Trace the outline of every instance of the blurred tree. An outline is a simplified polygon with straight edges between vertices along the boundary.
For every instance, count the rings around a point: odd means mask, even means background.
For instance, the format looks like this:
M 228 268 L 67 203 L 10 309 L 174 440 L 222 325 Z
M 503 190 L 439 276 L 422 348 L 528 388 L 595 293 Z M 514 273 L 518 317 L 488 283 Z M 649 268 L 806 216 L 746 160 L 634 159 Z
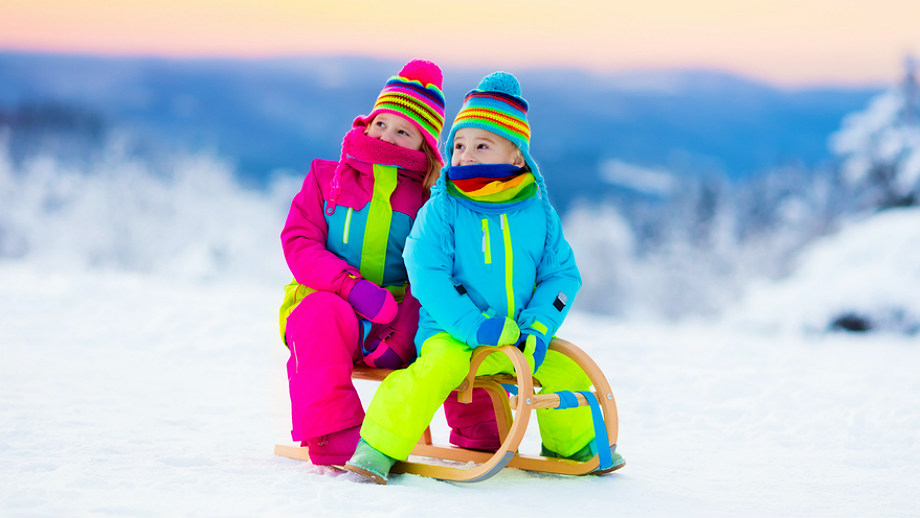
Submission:
M 916 78 L 917 60 L 912 56 L 906 56 L 904 74 L 898 85 L 874 98 L 865 111 L 854 113 L 846 118 L 840 130 L 830 137 L 831 149 L 839 159 L 839 173 L 843 179 L 843 184 L 849 191 L 853 208 L 859 210 L 882 210 L 887 208 L 917 205 L 920 200 L 920 92 Z

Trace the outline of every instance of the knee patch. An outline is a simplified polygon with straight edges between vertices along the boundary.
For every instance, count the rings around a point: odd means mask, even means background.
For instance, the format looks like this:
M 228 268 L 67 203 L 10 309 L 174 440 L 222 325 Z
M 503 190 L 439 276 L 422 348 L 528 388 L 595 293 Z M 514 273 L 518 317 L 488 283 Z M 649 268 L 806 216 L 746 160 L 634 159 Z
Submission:
M 429 338 L 423 343 L 420 356 L 413 365 L 421 364 L 416 368 L 426 369 L 426 365 L 437 366 L 438 370 L 455 376 L 457 380 L 448 380 L 459 385 L 469 371 L 470 361 L 472 350 L 468 345 L 452 337 L 446 333 L 439 333 Z

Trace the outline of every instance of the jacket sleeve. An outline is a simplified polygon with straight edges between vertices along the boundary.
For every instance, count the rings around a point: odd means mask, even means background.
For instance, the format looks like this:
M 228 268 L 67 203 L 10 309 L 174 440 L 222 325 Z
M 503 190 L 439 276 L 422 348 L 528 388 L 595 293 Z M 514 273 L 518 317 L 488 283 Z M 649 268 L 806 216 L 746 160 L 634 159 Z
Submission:
M 281 234 L 282 245 L 286 261 L 296 281 L 313 289 L 335 292 L 345 299 L 360 276 L 359 270 L 329 251 L 326 247 L 328 228 L 324 215 L 324 203 L 321 189 L 316 180 L 317 175 L 312 169 L 305 179 L 301 191 L 294 197 L 289 214 Z
M 478 346 L 476 331 L 487 318 L 469 297 L 458 292 L 455 286 L 452 275 L 454 262 L 454 231 L 447 213 L 448 201 L 441 196 L 433 196 L 421 209 L 409 235 L 403 254 L 412 291 L 424 310 L 429 314 L 441 328 L 455 338 L 473 347 Z
M 534 292 L 527 306 L 518 316 L 518 324 L 522 332 L 537 332 L 549 342 L 562 324 L 582 284 L 582 280 L 576 264 L 573 251 L 564 237 L 560 219 L 552 206 L 547 206 L 547 236 L 542 258 L 537 270 L 537 277 Z

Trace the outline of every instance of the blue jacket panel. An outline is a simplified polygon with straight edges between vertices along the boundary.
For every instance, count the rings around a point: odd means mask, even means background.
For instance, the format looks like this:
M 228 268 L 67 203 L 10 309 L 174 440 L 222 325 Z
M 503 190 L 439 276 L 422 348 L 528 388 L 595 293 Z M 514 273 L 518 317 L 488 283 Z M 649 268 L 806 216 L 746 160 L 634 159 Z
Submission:
M 487 207 L 466 202 L 439 190 L 422 208 L 406 242 L 404 257 L 413 293 L 422 305 L 416 345 L 419 350 L 426 339 L 437 333 L 446 332 L 472 346 L 477 347 L 476 332 L 485 319 L 494 316 L 508 316 L 516 321 L 521 330 L 538 334 L 549 341 L 562 323 L 582 283 L 571 248 L 564 238 L 559 217 L 549 204 L 539 197 L 509 206 Z

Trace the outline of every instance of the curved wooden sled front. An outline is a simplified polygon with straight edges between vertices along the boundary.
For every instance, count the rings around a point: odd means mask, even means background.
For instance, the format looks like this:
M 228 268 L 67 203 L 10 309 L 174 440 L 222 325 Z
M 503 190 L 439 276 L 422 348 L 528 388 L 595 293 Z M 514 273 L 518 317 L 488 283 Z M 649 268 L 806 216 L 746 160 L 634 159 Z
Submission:
M 598 455 L 585 462 L 517 453 L 518 447 L 523 439 L 533 410 L 540 408 L 556 408 L 561 398 L 555 394 L 534 394 L 535 381 L 530 374 L 529 367 L 523 354 L 514 346 L 479 347 L 473 352 L 469 374 L 457 390 L 460 402 L 471 402 L 473 388 L 485 389 L 492 400 L 502 444 L 496 453 L 480 452 L 457 447 L 433 444 L 430 429 L 426 429 L 412 453 L 412 457 L 423 457 L 465 463 L 464 467 L 414 461 L 398 461 L 392 468 L 392 473 L 411 473 L 434 478 L 462 482 L 474 482 L 487 479 L 505 467 L 570 475 L 582 475 L 598 469 L 600 462 Z M 615 401 L 607 379 L 593 360 L 579 348 L 565 340 L 554 338 L 549 347 L 569 357 L 584 371 L 591 381 L 602 413 L 611 451 L 615 450 L 618 432 L 618 419 Z M 515 371 L 514 375 L 475 376 L 484 358 L 493 353 L 504 353 L 511 361 Z M 392 371 L 356 366 L 353 378 L 380 381 Z M 301 460 L 309 460 L 306 447 L 275 445 L 275 454 Z M 503 384 L 517 384 L 518 394 L 509 398 Z M 578 394 L 579 406 L 589 405 L 584 395 Z

